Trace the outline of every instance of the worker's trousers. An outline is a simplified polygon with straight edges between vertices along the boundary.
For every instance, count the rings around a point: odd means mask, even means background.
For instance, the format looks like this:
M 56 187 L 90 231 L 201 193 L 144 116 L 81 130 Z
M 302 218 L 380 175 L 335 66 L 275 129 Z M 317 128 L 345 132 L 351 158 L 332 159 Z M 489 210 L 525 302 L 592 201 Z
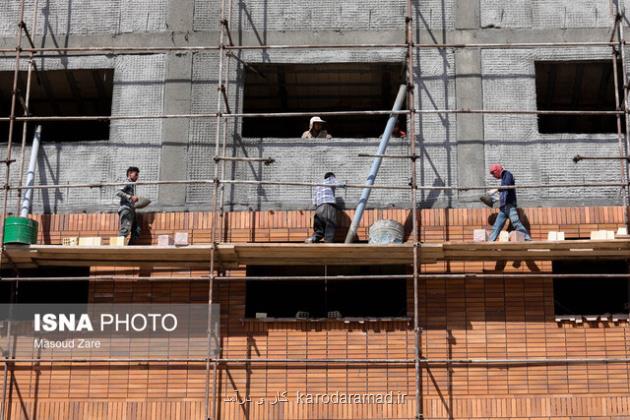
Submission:
M 525 236 L 525 240 L 531 240 L 530 234 L 520 220 L 516 207 L 506 206 L 504 210 L 500 210 L 495 221 L 492 232 L 489 239 L 491 241 L 495 241 L 499 235 L 504 225 L 508 218 L 509 218 L 515 230 L 522 232 Z
M 321 241 L 322 237 L 328 244 L 334 242 L 335 234 L 337 223 L 337 208 L 332 204 L 323 204 L 318 206 L 315 212 L 313 230 L 314 228 L 314 237 L 315 241 Z
M 135 209 L 129 208 L 123 208 L 119 213 L 120 221 L 119 236 L 127 237 L 131 234 L 130 240 L 132 241 L 138 239 L 140 232 L 140 228 L 137 219 Z

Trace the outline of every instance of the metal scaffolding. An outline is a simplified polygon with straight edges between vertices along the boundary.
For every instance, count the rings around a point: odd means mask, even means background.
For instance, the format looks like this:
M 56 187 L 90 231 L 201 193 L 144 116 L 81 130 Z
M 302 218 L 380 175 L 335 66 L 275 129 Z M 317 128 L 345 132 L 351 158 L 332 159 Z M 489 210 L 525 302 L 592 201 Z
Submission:
M 428 278 L 460 279 L 481 278 L 541 278 L 549 275 L 544 273 L 520 274 L 422 274 L 420 236 L 421 223 L 418 219 L 417 191 L 457 191 L 486 190 L 486 186 L 463 187 L 418 185 L 416 161 L 422 157 L 417 155 L 416 132 L 417 115 L 440 114 L 569 115 L 608 115 L 616 117 L 619 157 L 576 157 L 576 162 L 586 159 L 620 159 L 620 182 L 595 182 L 518 185 L 522 189 L 539 189 L 581 187 L 601 188 L 620 187 L 624 194 L 624 213 L 626 222 L 630 227 L 630 196 L 628 192 L 630 164 L 630 130 L 628 80 L 625 68 L 624 12 L 615 1 L 616 13 L 610 40 L 590 42 L 472 43 L 419 43 L 414 38 L 417 28 L 413 20 L 415 1 L 407 0 L 404 27 L 405 43 L 256 45 L 235 45 L 230 32 L 233 0 L 221 0 L 219 23 L 220 30 L 218 46 L 169 46 L 135 47 L 107 46 L 79 47 L 37 47 L 34 43 L 39 3 L 35 0 L 30 33 L 25 22 L 25 0 L 20 0 L 15 48 L 2 48 L 0 53 L 14 55 L 15 61 L 11 97 L 10 115 L 0 119 L 9 123 L 7 148 L 4 161 L 6 184 L 2 191 L 2 216 L 6 219 L 10 192 L 17 191 L 17 206 L 24 189 L 83 188 L 87 189 L 122 185 L 116 182 L 23 186 L 24 154 L 28 124 L 37 121 L 85 121 L 214 118 L 215 124 L 214 155 L 214 175 L 212 179 L 138 181 L 137 185 L 211 185 L 211 229 L 208 277 L 139 277 L 122 279 L 136 281 L 202 281 L 208 283 L 208 305 L 213 303 L 215 281 L 322 280 L 351 280 L 363 278 L 396 278 L 412 280 L 413 303 L 414 358 L 401 359 L 323 359 L 225 358 L 208 356 L 204 358 L 128 359 L 65 359 L 57 358 L 19 359 L 8 353 L 3 360 L 3 381 L 0 420 L 6 420 L 6 399 L 8 380 L 17 364 L 58 363 L 124 363 L 130 367 L 135 364 L 168 363 L 203 364 L 206 371 L 205 394 L 205 411 L 208 419 L 217 420 L 217 373 L 220 365 L 262 363 L 339 365 L 358 364 L 399 364 L 414 367 L 416 419 L 423 419 L 422 368 L 431 365 L 480 365 L 494 364 L 513 365 L 607 363 L 629 363 L 629 358 L 597 358 L 563 359 L 540 358 L 522 359 L 431 359 L 422 357 L 421 348 L 422 333 L 419 317 L 419 281 Z M 368 115 L 407 115 L 409 122 L 409 136 L 408 155 L 379 157 L 409 159 L 411 181 L 409 185 L 375 185 L 368 188 L 410 191 L 409 209 L 412 215 L 413 274 L 388 276 L 228 276 L 215 266 L 216 247 L 226 236 L 224 221 L 225 185 L 278 185 L 307 188 L 324 184 L 286 181 L 253 181 L 226 179 L 226 161 L 254 161 L 270 164 L 279 158 L 248 158 L 227 155 L 228 122 L 235 122 L 239 119 L 256 117 L 279 118 L 315 115 L 331 116 Z M 472 109 L 416 109 L 414 57 L 425 49 L 500 49 L 597 47 L 611 47 L 616 110 L 604 111 Z M 217 79 L 217 112 L 180 114 L 101 116 L 33 116 L 29 109 L 32 74 L 37 71 L 33 61 L 35 57 L 154 53 L 191 53 L 215 50 L 219 55 Z M 407 109 L 399 111 L 384 110 L 364 111 L 257 113 L 240 113 L 230 108 L 229 85 L 231 58 L 241 65 L 250 66 L 236 54 L 245 50 L 292 49 L 397 49 L 406 54 Z M 11 185 L 11 165 L 17 161 L 13 159 L 13 133 L 18 122 L 22 124 L 19 178 L 18 186 Z M 17 115 L 19 71 L 21 59 L 29 59 L 22 116 Z M 114 277 L 78 277 L 73 280 L 112 281 Z M 602 274 L 587 276 L 605 278 L 626 278 L 630 275 Z M 0 278 L 12 282 L 43 280 L 43 278 Z M 622 69 L 623 98 L 619 94 L 618 62 Z M 212 348 L 211 318 L 209 314 L 208 333 L 208 349 Z M 5 258 L 3 229 L 0 235 L 3 251 L 0 255 L 0 268 Z M 360 184 L 348 184 L 347 188 L 367 188 Z M 23 47 L 23 37 L 28 39 L 30 47 Z M 562 276 L 573 278 L 581 276 L 571 274 Z M 61 278 L 44 278 L 56 282 Z

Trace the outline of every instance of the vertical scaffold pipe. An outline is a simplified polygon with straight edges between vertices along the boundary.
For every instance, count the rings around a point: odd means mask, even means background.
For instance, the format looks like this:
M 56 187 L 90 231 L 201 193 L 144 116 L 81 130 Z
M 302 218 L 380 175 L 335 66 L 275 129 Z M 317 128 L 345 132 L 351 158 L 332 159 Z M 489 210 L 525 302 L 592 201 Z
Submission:
M 378 150 L 377 155 L 374 159 L 367 179 L 366 186 L 373 186 L 383 158 L 379 155 L 384 155 L 398 118 L 398 114 L 390 114 L 386 127 L 381 139 Z M 345 243 L 349 243 L 353 242 L 355 236 L 372 189 L 370 188 L 364 188 L 361 195 L 354 217 L 345 239 Z M 404 84 L 400 86 L 392 111 L 400 111 L 405 100 L 408 86 Z

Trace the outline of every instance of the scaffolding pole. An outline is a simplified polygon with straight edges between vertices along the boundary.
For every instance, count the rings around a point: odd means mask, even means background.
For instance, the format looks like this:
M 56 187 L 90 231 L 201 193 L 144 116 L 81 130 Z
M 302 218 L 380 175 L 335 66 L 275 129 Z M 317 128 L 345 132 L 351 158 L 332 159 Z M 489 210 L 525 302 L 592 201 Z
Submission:
M 611 50 L 611 56 L 613 73 L 615 110 L 625 112 L 625 105 L 622 109 L 619 94 L 619 82 L 618 67 L 620 60 L 620 54 L 617 50 L 617 45 L 612 45 Z M 616 114 L 616 121 L 617 135 L 619 155 L 621 157 L 628 155 L 624 150 L 624 137 L 621 120 L 621 114 Z M 628 189 L 624 188 L 622 191 L 622 202 L 624 209 L 624 219 L 626 222 L 626 226 L 630 226 L 630 221 L 628 213 Z M 616 12 L 614 20 L 613 29 L 611 37 L 611 42 L 613 42 L 618 34 L 617 28 L 622 25 L 621 16 Z M 628 178 L 626 172 L 626 163 L 620 160 L 620 180 L 627 184 Z
M 221 153 L 222 159 L 220 172 L 223 179 L 225 176 L 228 161 L 236 162 L 240 161 L 245 162 L 251 162 L 262 161 L 266 167 L 276 161 L 270 157 L 266 159 L 232 156 L 227 156 L 228 121 L 225 118 L 222 123 L 223 130 L 222 137 L 222 144 Z M 226 220 L 224 216 L 225 208 L 225 185 L 221 184 L 219 192 L 219 208 L 221 220 L 219 232 L 219 237 L 222 242 L 227 239 L 227 231 Z M 232 16 L 233 0 L 228 0 L 227 13 L 227 18 L 222 20 L 222 25 L 229 42 L 230 46 L 234 45 L 230 32 L 229 26 L 232 20 Z M 231 60 L 227 60 L 225 67 L 225 73 L 224 80 L 225 88 L 223 91 L 226 103 L 229 104 L 230 71 L 231 65 Z M 247 64 L 229 51 L 225 52 L 226 58 L 230 56 L 236 59 L 237 63 L 242 63 L 245 67 Z M 232 127 L 236 127 L 236 120 L 231 120 Z
M 208 296 L 208 360 L 206 376 L 206 418 L 209 420 L 214 420 L 216 415 L 216 399 L 217 376 L 218 366 L 216 362 L 212 361 L 212 375 L 211 396 L 210 393 L 210 386 L 208 382 L 210 379 L 210 353 L 212 346 L 212 309 L 213 299 L 214 280 L 216 276 L 215 257 L 215 252 L 217 245 L 217 232 L 219 196 L 220 183 L 215 181 L 211 199 L 212 203 L 211 222 L 211 242 L 209 267 Z M 227 105 L 227 98 L 223 84 L 223 71 L 225 51 L 224 39 L 225 33 L 225 26 L 220 24 L 225 20 L 225 0 L 221 0 L 219 23 L 221 28 L 219 38 L 219 63 L 217 83 L 217 113 L 215 129 L 215 137 L 214 156 L 220 156 L 220 144 L 222 124 L 223 120 L 221 116 L 223 101 L 224 97 Z M 218 162 L 215 162 L 214 169 L 214 180 L 218 180 L 222 174 L 220 172 Z M 220 347 L 216 347 L 220 355 Z M 217 346 L 219 346 L 219 340 L 217 339 Z
M 423 419 L 423 408 L 421 378 L 421 367 L 420 363 L 421 355 L 420 345 L 421 335 L 419 320 L 419 272 L 420 268 L 419 259 L 419 229 L 417 217 L 417 173 L 416 160 L 411 158 L 410 163 L 411 178 L 410 189 L 410 207 L 412 218 L 413 262 L 413 305 L 414 317 L 413 321 L 414 335 L 414 360 L 415 382 L 415 400 L 416 420 Z M 409 155 L 416 156 L 416 136 L 415 131 L 416 125 L 415 100 L 414 49 L 413 26 L 413 0 L 407 0 L 407 8 L 405 20 L 405 35 L 407 46 L 407 107 L 410 111 L 409 118 Z
M 25 103 L 23 112 L 23 116 L 27 117 L 30 116 L 30 98 L 32 77 L 33 69 L 35 68 L 34 59 L 34 54 L 30 52 L 27 73 Z M 28 121 L 23 121 L 20 154 L 19 185 L 23 184 L 25 164 L 25 152 L 28 127 Z M 36 36 L 37 26 L 37 16 L 38 0 L 35 0 L 33 8 L 32 27 L 33 32 L 32 36 Z M 18 189 L 16 200 L 16 212 L 19 212 L 21 205 L 21 199 L 22 191 Z M 28 36 L 28 29 L 23 25 L 24 30 Z M 29 35 L 29 41 L 32 42 L 32 39 Z
M 616 20 L 616 35 L 618 43 L 618 50 L 621 67 L 623 90 L 623 106 L 619 110 L 623 110 L 624 128 L 624 143 L 620 148 L 621 157 L 627 157 L 630 152 L 630 119 L 628 114 L 629 110 L 628 88 L 628 79 L 626 70 L 625 51 L 625 43 L 624 36 L 623 19 L 625 15 L 625 7 L 623 11 L 620 8 L 619 0 L 615 0 Z M 626 226 L 630 231 L 630 192 L 626 188 L 625 193 L 624 214 L 626 218 Z M 625 170 L 625 175 L 624 182 L 630 181 L 630 162 L 627 158 L 626 161 L 621 163 Z
M 15 58 L 15 63 L 12 87 L 7 146 L 4 161 L 6 165 L 5 176 L 5 185 L 9 187 L 10 183 L 11 165 L 14 161 L 12 159 L 13 135 L 16 113 L 16 106 L 20 64 L 20 56 L 18 53 Z M 3 225 L 0 234 L 0 246 L 2 250 L 0 254 L 0 268 L 2 267 L 3 257 L 5 255 L 4 236 L 4 221 L 6 219 L 10 190 L 5 187 L 2 193 L 2 211 Z M 7 389 L 9 374 L 9 366 L 6 362 L 3 369 L 2 402 L 0 406 L 0 419 L 5 420 L 7 412 Z M 19 21 L 16 36 L 16 51 L 20 51 L 22 47 L 22 43 L 24 20 L 24 14 L 25 4 L 24 0 L 20 0 L 19 5 Z M 9 353 L 4 355 L 5 358 L 13 357 L 11 348 L 8 349 Z M 11 334 L 8 330 L 6 334 Z

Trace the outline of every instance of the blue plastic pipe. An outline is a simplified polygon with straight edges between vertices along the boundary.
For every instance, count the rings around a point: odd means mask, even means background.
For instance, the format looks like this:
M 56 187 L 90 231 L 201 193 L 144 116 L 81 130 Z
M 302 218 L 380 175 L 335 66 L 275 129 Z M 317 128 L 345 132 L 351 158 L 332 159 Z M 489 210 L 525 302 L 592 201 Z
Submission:
M 39 124 L 36 128 L 33 138 L 29 163 L 26 179 L 26 186 L 33 186 L 34 182 L 34 176 L 40 144 L 42 127 Z M 32 201 L 33 189 L 25 189 L 20 211 L 20 217 L 26 218 L 29 215 Z
M 354 218 L 349 229 L 344 243 L 352 243 L 354 239 L 372 189 L 370 188 L 364 188 L 357 206 Z M 386 127 L 381 139 L 376 155 L 384 155 L 398 118 L 398 114 L 390 114 Z M 367 180 L 366 186 L 370 186 L 374 185 L 376 177 L 378 173 L 383 158 L 380 156 L 374 158 Z M 407 86 L 404 84 L 400 86 L 392 111 L 400 111 L 405 99 L 407 90 Z

